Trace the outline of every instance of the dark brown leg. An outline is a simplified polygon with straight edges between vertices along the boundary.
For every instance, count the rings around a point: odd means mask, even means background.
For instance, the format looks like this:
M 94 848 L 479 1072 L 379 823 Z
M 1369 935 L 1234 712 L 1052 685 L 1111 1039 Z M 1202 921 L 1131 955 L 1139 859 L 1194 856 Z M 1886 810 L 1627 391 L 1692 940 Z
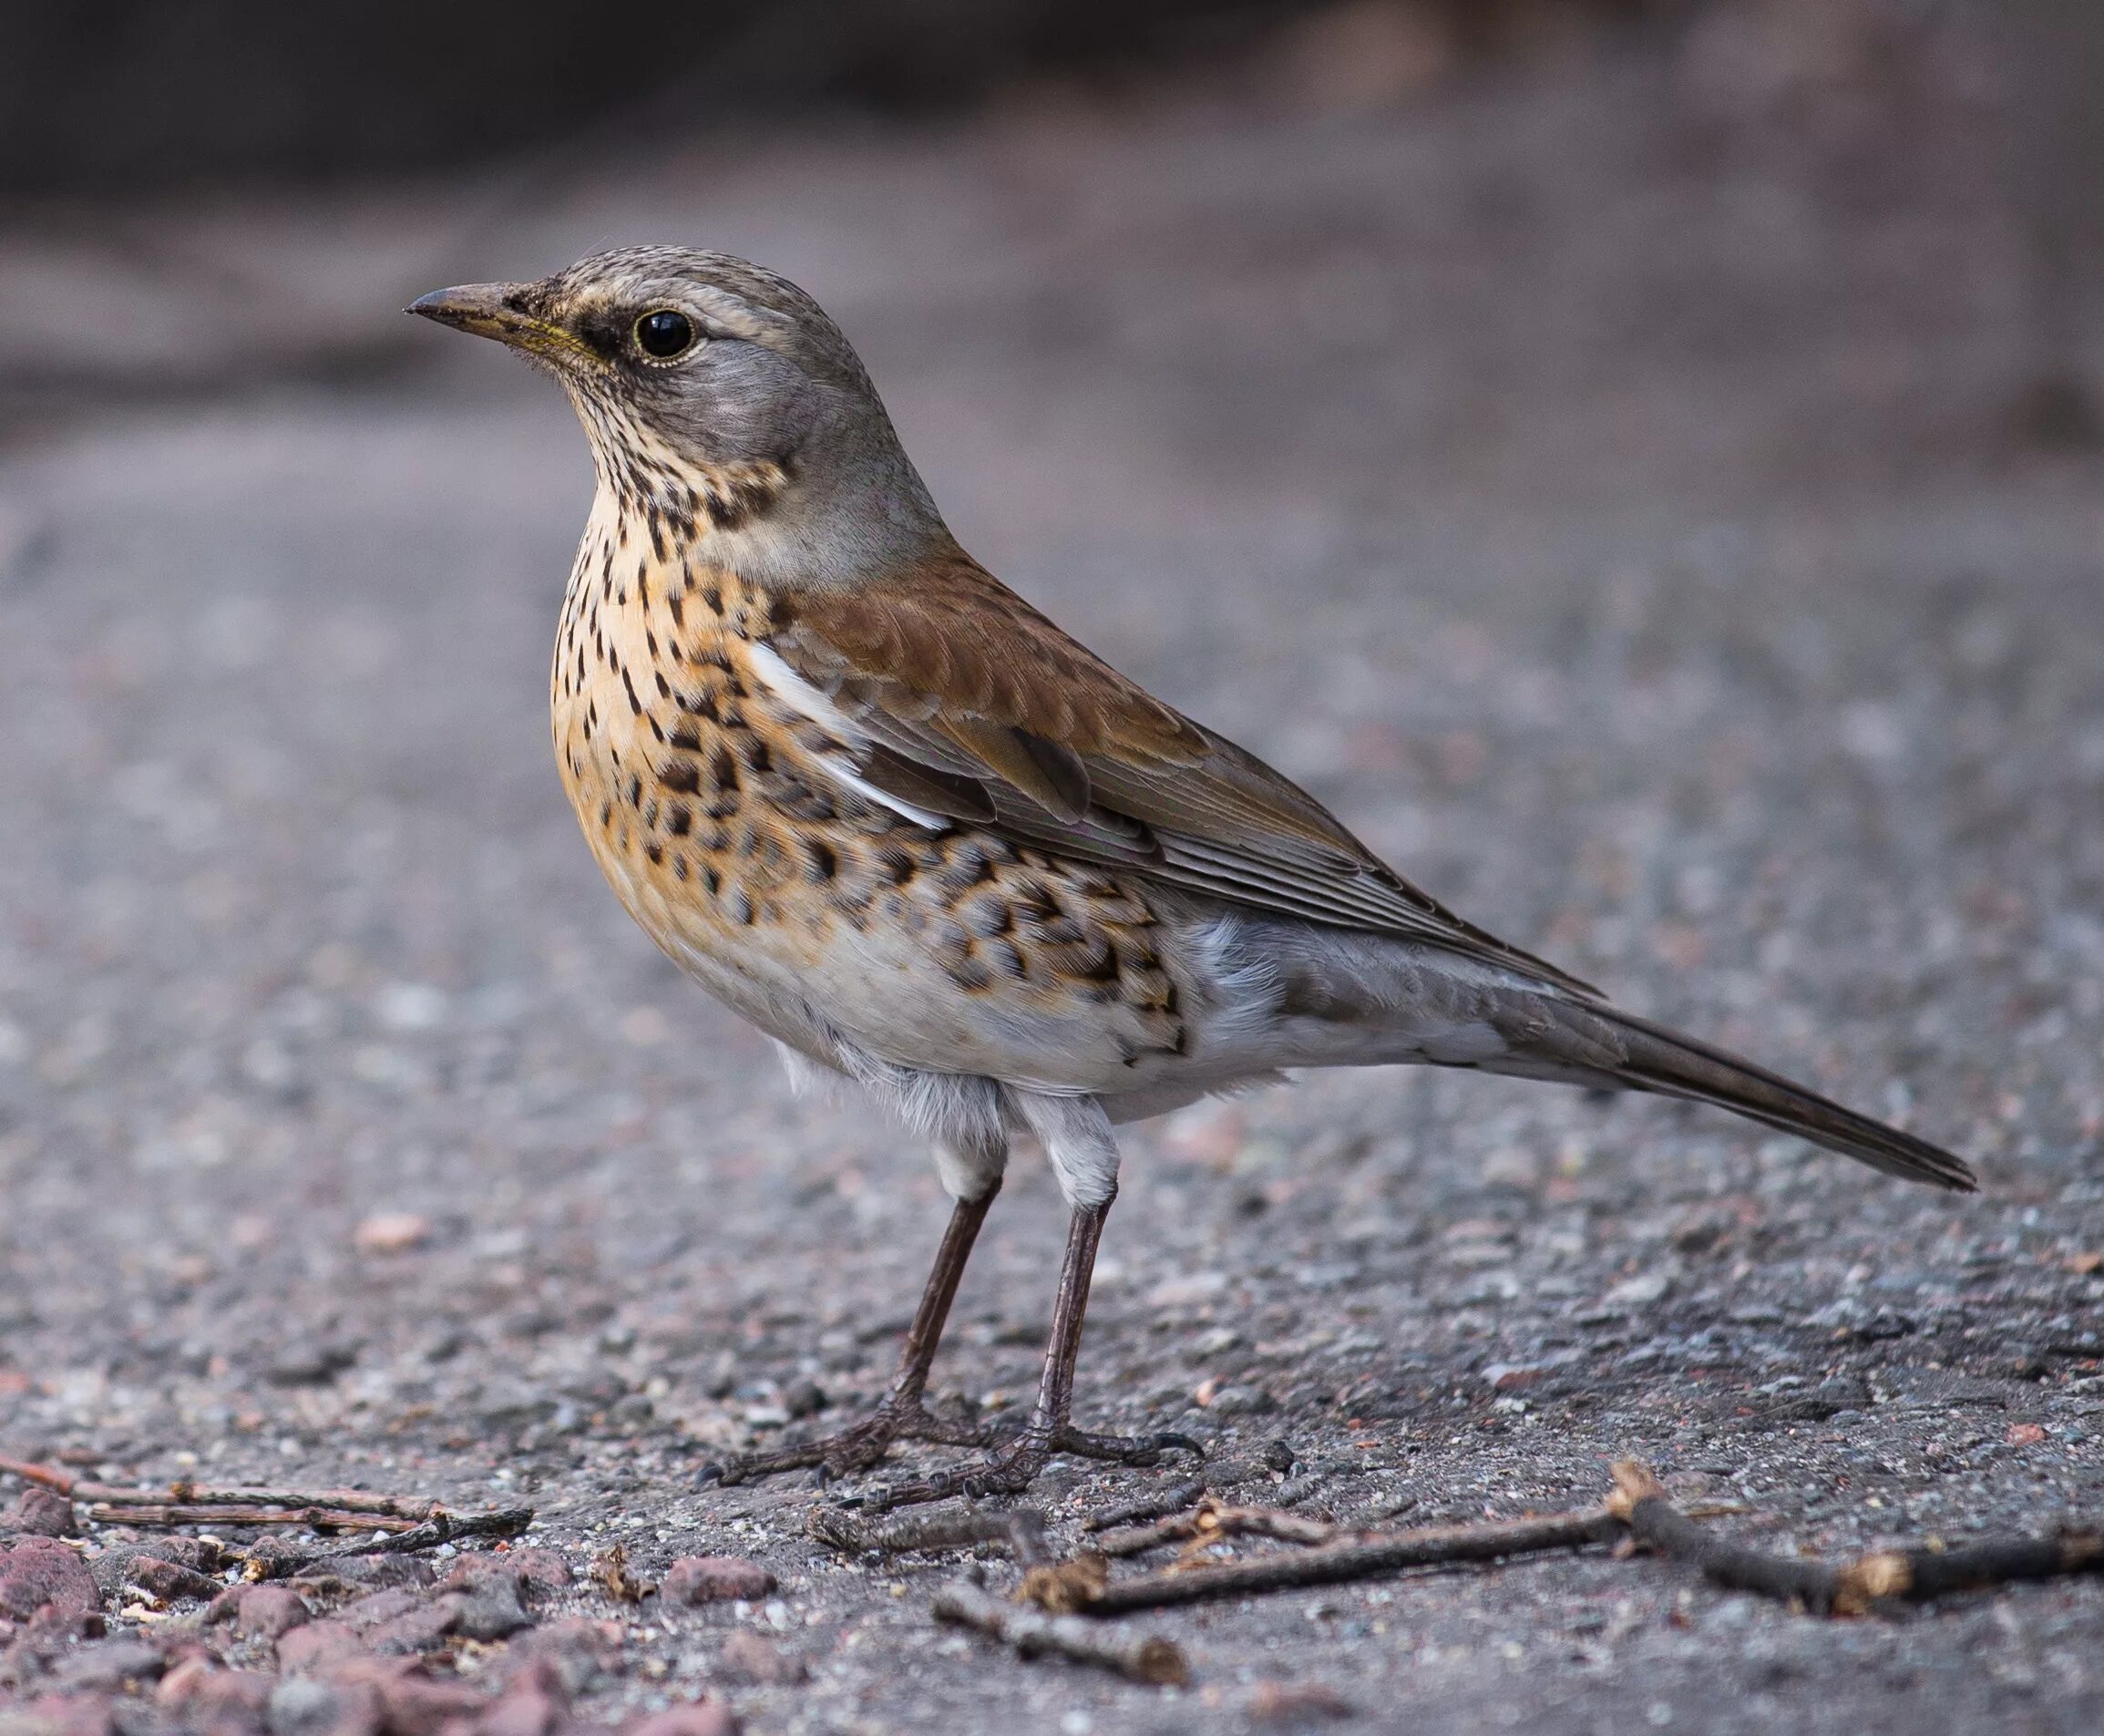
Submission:
M 931 1365 L 972 1248 L 1000 1186 L 999 1178 L 981 1197 L 957 1201 L 906 1339 L 891 1390 L 873 1413 L 837 1433 L 705 1467 L 701 1479 L 731 1484 L 789 1470 L 816 1467 L 827 1478 L 867 1468 L 881 1460 L 894 1441 L 908 1440 L 985 1447 L 994 1437 L 990 1432 L 967 1423 L 944 1421 L 927 1412 L 922 1401 Z
M 1090 1433 L 1073 1429 L 1070 1420 L 1073 1381 L 1095 1258 L 1112 1200 L 1076 1211 L 1073 1216 L 1037 1399 L 1021 1435 L 980 1464 L 871 1493 L 863 1505 L 878 1510 L 962 1495 L 975 1497 L 1025 1490 L 1052 1455 L 1061 1453 L 1143 1466 L 1156 1464 L 1163 1451 L 1174 1447 L 1199 1455 L 1201 1449 L 1186 1437 L 1171 1433 L 1133 1438 Z

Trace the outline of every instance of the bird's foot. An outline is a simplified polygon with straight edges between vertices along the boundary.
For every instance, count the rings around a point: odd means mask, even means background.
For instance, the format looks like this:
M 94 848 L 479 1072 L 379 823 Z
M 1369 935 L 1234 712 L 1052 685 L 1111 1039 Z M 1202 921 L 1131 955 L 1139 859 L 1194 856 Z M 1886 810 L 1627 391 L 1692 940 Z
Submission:
M 889 1397 L 861 1421 L 831 1434 L 703 1466 L 699 1480 L 729 1486 L 794 1470 L 815 1469 L 821 1483 L 870 1468 L 881 1461 L 895 1442 L 907 1441 L 960 1446 L 990 1447 L 1000 1437 L 996 1432 L 962 1417 L 939 1417 L 917 1399 L 903 1401 Z
M 854 1503 L 867 1511 L 878 1512 L 962 1495 L 972 1499 L 1024 1493 L 1056 1454 L 1142 1467 L 1156 1465 L 1165 1451 L 1180 1451 L 1203 1459 L 1203 1447 L 1185 1435 L 1166 1432 L 1140 1436 L 1123 1436 L 1083 1431 L 1064 1424 L 1053 1431 L 1029 1426 L 1019 1438 L 974 1464 L 962 1465 L 907 1483 L 871 1488 Z

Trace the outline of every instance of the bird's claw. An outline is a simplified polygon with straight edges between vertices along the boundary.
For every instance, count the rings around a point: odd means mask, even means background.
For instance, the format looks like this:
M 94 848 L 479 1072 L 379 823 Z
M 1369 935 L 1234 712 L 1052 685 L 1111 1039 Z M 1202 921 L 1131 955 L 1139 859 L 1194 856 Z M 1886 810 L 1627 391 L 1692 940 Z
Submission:
M 820 1484 L 867 1469 L 881 1462 L 896 1441 L 914 1441 L 945 1445 L 990 1447 L 999 1438 L 995 1432 L 970 1421 L 937 1416 L 917 1400 L 900 1403 L 888 1399 L 864 1419 L 831 1434 L 703 1466 L 696 1483 L 731 1486 L 797 1469 L 813 1469 Z
M 1024 1493 L 1056 1454 L 1141 1467 L 1155 1465 L 1165 1451 L 1182 1451 L 1203 1459 L 1204 1448 L 1189 1437 L 1167 1432 L 1134 1437 L 1092 1433 L 1063 1424 L 1055 1430 L 1026 1429 L 1021 1436 L 976 1464 L 959 1466 L 907 1483 L 869 1488 L 847 1504 L 873 1514 L 960 1496 L 975 1500 Z

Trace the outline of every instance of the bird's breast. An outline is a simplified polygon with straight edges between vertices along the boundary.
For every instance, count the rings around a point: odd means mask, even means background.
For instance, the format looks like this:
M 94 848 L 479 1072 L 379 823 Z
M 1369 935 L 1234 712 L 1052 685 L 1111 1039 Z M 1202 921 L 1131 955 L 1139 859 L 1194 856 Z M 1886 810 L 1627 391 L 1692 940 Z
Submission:
M 778 661 L 765 642 L 783 622 L 780 602 L 734 573 L 675 552 L 664 558 L 616 511 L 595 511 L 570 576 L 550 681 L 554 744 L 564 785 L 597 861 L 624 905 L 658 944 L 713 991 L 772 1033 L 816 1053 L 827 1030 L 899 1063 L 1058 1083 L 1125 1074 L 1136 1056 L 1175 1052 L 1184 1040 L 1179 999 L 1145 889 L 967 826 L 919 823 L 840 776 L 855 748 L 852 724 L 783 693 Z
M 594 512 L 567 591 L 550 682 L 554 743 L 563 782 L 596 858 L 625 904 L 662 945 L 721 950 L 733 937 L 762 930 L 790 950 L 821 939 L 837 906 L 837 861 L 826 838 L 842 819 L 809 762 L 824 747 L 814 724 L 771 702 L 752 673 L 753 640 L 767 630 L 774 605 L 734 574 L 658 552 L 615 514 Z

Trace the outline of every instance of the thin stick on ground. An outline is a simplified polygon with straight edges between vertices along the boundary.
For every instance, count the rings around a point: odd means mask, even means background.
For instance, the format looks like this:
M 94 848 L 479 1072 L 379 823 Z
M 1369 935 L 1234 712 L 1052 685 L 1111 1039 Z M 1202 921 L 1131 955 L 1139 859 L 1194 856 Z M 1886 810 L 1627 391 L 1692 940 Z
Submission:
M 259 1487 L 214 1488 L 184 1481 L 159 1489 L 128 1488 L 81 1477 L 56 1467 L 0 1455 L 0 1473 L 11 1473 L 74 1500 L 108 1508 L 281 1508 L 299 1511 L 327 1510 L 411 1525 L 425 1523 L 444 1510 L 441 1504 L 432 1499 L 380 1495 L 360 1490 L 297 1491 Z M 269 1523 L 264 1521 L 226 1519 L 225 1523 Z M 205 1523 L 201 1519 L 174 1523 Z
M 1658 1555 L 1686 1561 L 1715 1583 L 1798 1605 L 1822 1615 L 1832 1609 L 1839 1583 L 1839 1568 L 1832 1563 L 1775 1556 L 1739 1545 L 1703 1527 L 1674 1506 L 1648 1467 L 1636 1461 L 1620 1461 L 1612 1466 L 1614 1487 L 1608 1507 L 1628 1525 L 1634 1543 Z
M 1102 1592 L 1077 1608 L 1093 1617 L 1372 1577 L 1409 1568 L 1580 1548 L 1610 1541 L 1621 1533 L 1624 1522 L 1604 1506 L 1570 1514 L 1394 1532 L 1352 1534 L 1319 1546 L 1237 1561 L 1165 1570 L 1105 1585 Z
M 1004 1545 L 1016 1560 L 1026 1567 L 1048 1564 L 1054 1558 L 1045 1538 L 1046 1519 L 1040 1510 L 1023 1507 L 1002 1511 L 970 1508 L 952 1512 L 932 1510 L 892 1519 L 863 1520 L 839 1508 L 816 1507 L 806 1519 L 807 1534 L 839 1551 L 894 1554 L 971 1547 L 986 1544 Z
M 1103 1532 L 1095 1547 L 1105 1556 L 1123 1557 L 1137 1555 L 1169 1543 L 1184 1543 L 1193 1557 L 1217 1542 L 1237 1536 L 1255 1536 L 1319 1546 L 1347 1535 L 1335 1524 L 1277 1509 L 1229 1505 L 1206 1496 L 1191 1511 L 1158 1520 L 1153 1524 Z
M 1924 1546 L 1874 1552 L 1859 1557 L 1843 1567 L 1833 1604 L 1836 1614 L 1859 1614 L 1883 1597 L 1924 1602 L 1943 1595 L 2035 1579 L 2104 1572 L 2104 1532 L 2068 1532 L 2054 1537 L 2005 1539 L 1955 1548 Z
M 1133 1680 L 1157 1685 L 1185 1686 L 1190 1676 L 1182 1649 L 1160 1636 L 1129 1633 L 1073 1616 L 1053 1615 L 1003 1600 L 976 1586 L 960 1582 L 945 1587 L 935 1595 L 931 1608 L 936 1620 L 972 1628 L 1008 1645 L 1024 1659 L 1048 1654 L 1113 1671 Z
M 1170 1544 L 1188 1541 L 1193 1536 L 1194 1515 L 1184 1513 L 1145 1524 L 1106 1530 L 1097 1537 L 1094 1546 L 1103 1556 L 1114 1558 L 1124 1558 L 1141 1555 Z
M 455 1515 L 436 1500 L 354 1490 L 298 1491 L 260 1486 L 214 1488 L 184 1481 L 161 1488 L 128 1488 L 78 1476 L 55 1466 L 0 1455 L 0 1469 L 86 1505 L 90 1521 L 154 1530 L 192 1525 L 301 1526 L 313 1529 L 375 1532 L 384 1536 L 335 1551 L 305 1552 L 303 1560 L 421 1550 L 467 1536 L 512 1536 L 524 1530 L 533 1518 L 532 1509 L 508 1508 L 470 1515 Z M 299 1552 L 280 1550 L 285 1559 Z
M 1611 1468 L 1616 1487 L 1608 1506 L 1627 1523 L 1634 1542 L 1661 1556 L 1685 1561 L 1714 1583 L 1792 1603 L 1816 1614 L 1861 1615 L 1883 1598 L 1924 1601 L 1948 1593 L 2065 1575 L 2104 1572 L 2104 1532 L 2071 1531 L 2054 1537 L 2002 1539 L 1952 1549 L 1936 1544 L 1871 1553 L 1841 1562 L 1778 1556 L 1718 1537 L 1677 1508 L 1648 1467 L 1636 1461 L 1622 1461 Z
M 1192 1516 L 1191 1548 L 1201 1549 L 1216 1541 L 1239 1536 L 1261 1536 L 1309 1546 L 1322 1546 L 1336 1541 L 1344 1533 L 1333 1523 L 1278 1509 L 1224 1505 L 1209 1498 L 1201 1503 Z
M 1144 1496 L 1117 1505 L 1083 1518 L 1080 1529 L 1089 1533 L 1111 1532 L 1119 1527 L 1135 1526 L 1187 1510 L 1206 1494 L 1207 1480 L 1202 1476 L 1184 1480 Z
M 535 1518 L 535 1509 L 520 1507 L 457 1515 L 443 1512 L 426 1524 L 332 1548 L 307 1549 L 276 1536 L 267 1536 L 244 1551 L 244 1576 L 251 1580 L 288 1577 L 321 1564 L 379 1555 L 414 1553 L 471 1537 L 511 1538 L 524 1534 Z
M 1627 1460 L 1613 1466 L 1614 1491 L 1605 1505 L 1578 1512 L 1466 1525 L 1355 1533 L 1296 1514 L 1202 1501 L 1190 1513 L 1099 1535 L 1096 1550 L 1063 1562 L 1027 1558 L 1044 1548 L 1042 1515 L 1031 1512 L 1019 1542 L 1016 1513 L 964 1512 L 871 1525 L 830 1513 L 810 1522 L 813 1534 L 840 1547 L 898 1551 L 1005 1541 L 1030 1569 L 1017 1597 L 1042 1621 L 1079 1615 L 1091 1618 L 1375 1577 L 1411 1569 L 1580 1549 L 1626 1537 L 1656 1554 L 1688 1561 L 1717 1584 L 1769 1596 L 1822 1614 L 1860 1614 L 1886 1598 L 1929 1599 L 1949 1592 L 2059 1575 L 2104 1572 L 2104 1532 L 2070 1530 L 2054 1537 L 1998 1540 L 1954 1549 L 1937 1544 L 1874 1552 L 1839 1563 L 1775 1556 L 1715 1536 L 1673 1503 L 1647 1466 Z M 967 1586 L 942 1593 L 943 1618 L 981 1628 L 1024 1650 L 1071 1651 L 1074 1628 L 1031 1627 L 1011 1606 Z M 1261 1536 L 1309 1546 L 1241 1560 L 1194 1563 L 1189 1553 L 1234 1536 Z M 1163 1570 L 1115 1582 L 1109 1577 L 1109 1558 L 1176 1542 L 1187 1544 L 1186 1558 Z M 1108 1659 L 1092 1650 L 1084 1659 L 1133 1673 L 1133 1659 L 1115 1649 Z
M 162 1529 L 190 1525 L 234 1525 L 255 1526 L 301 1525 L 321 1530 L 363 1530 L 407 1535 L 429 1522 L 372 1514 L 363 1510 L 326 1505 L 251 1505 L 228 1504 L 126 1505 L 97 1501 L 88 1503 L 87 1518 L 98 1523 L 121 1525 L 145 1529 Z

